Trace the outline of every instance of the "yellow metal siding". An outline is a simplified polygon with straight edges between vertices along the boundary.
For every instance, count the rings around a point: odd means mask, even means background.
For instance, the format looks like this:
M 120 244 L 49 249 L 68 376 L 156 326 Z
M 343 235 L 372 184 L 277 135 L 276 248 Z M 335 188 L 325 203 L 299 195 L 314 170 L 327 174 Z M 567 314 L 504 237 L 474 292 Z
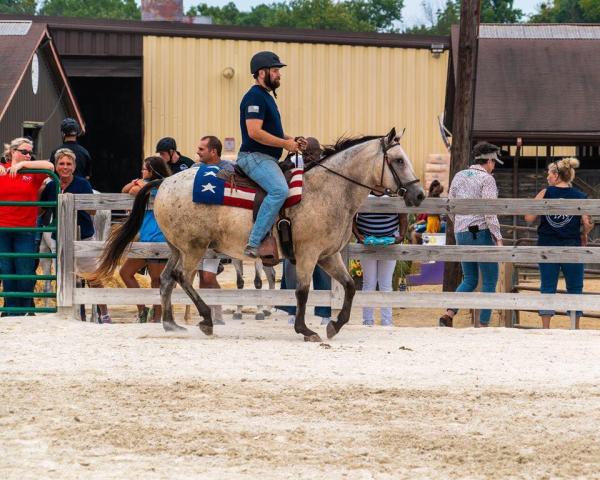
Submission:
M 427 49 L 387 48 L 316 44 L 284 43 L 146 36 L 144 40 L 144 114 L 145 118 L 144 147 L 146 154 L 151 154 L 158 139 L 164 136 L 175 136 L 182 154 L 193 157 L 200 137 L 207 135 L 236 138 L 236 152 L 240 145 L 239 104 L 243 95 L 254 82 L 248 71 L 250 58 L 256 51 L 274 50 L 288 66 L 282 70 L 282 85 L 278 92 L 278 102 L 286 133 L 292 135 L 316 136 L 322 143 L 332 143 L 341 135 L 384 134 L 394 125 L 400 132 L 406 126 L 406 133 L 402 143 L 413 162 L 418 175 L 422 175 L 427 154 L 444 152 L 437 125 L 437 115 L 443 111 L 448 57 L 447 52 L 436 59 Z M 236 71 L 233 79 L 226 79 L 221 72 L 230 66 Z

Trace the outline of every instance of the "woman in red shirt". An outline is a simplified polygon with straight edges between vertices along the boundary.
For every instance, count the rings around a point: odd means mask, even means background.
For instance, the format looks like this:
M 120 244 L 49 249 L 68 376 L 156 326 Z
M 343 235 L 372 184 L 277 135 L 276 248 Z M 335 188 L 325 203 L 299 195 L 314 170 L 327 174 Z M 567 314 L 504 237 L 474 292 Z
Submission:
M 5 145 L 3 163 L 0 164 L 0 201 L 38 201 L 40 194 L 40 190 L 47 175 L 43 174 L 18 174 L 19 170 L 26 168 L 55 170 L 51 162 L 42 160 L 38 161 L 31 160 L 33 145 L 31 140 L 24 138 L 16 138 L 9 145 Z M 0 252 L 7 253 L 36 253 L 35 231 L 10 231 L 0 230 Z M 36 227 L 38 207 L 0 206 L 0 227 Z M 0 274 L 16 274 L 31 275 L 35 273 L 35 258 L 10 258 L 0 257 Z M 35 284 L 35 280 L 3 280 L 3 288 L 5 292 L 32 292 Z M 31 298 L 23 297 L 21 298 L 5 298 L 4 307 L 31 307 Z M 3 316 L 20 314 L 3 312 Z

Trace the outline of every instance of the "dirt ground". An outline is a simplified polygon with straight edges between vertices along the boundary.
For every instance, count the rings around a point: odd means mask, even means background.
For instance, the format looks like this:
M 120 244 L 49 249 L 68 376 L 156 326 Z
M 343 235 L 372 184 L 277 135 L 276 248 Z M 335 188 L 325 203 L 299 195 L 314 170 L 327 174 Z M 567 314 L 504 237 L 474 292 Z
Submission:
M 441 329 L 433 327 L 439 311 L 396 310 L 395 323 L 403 327 L 362 327 L 359 309 L 337 338 L 322 344 L 303 343 L 280 312 L 257 322 L 249 312 L 238 322 L 225 315 L 226 325 L 215 327 L 215 337 L 207 337 L 191 324 L 186 334 L 165 334 L 160 325 L 123 323 L 103 325 L 58 319 L 52 316 L 2 318 L 0 326 L 0 478 L 13 479 L 143 478 L 148 479 L 293 479 L 600 478 L 600 330 Z M 130 321 L 134 315 L 131 306 L 110 309 L 117 320 Z M 324 333 L 315 316 L 309 322 L 319 333 Z M 468 315 L 461 315 L 461 326 L 468 327 Z

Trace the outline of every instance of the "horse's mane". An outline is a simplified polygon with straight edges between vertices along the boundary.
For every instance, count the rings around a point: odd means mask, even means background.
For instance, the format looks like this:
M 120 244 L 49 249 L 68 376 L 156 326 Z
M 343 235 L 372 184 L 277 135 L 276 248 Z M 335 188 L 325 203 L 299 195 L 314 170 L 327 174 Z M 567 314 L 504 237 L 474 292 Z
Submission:
M 356 145 L 372 140 L 381 138 L 381 136 L 366 136 L 350 137 L 342 136 L 337 140 L 335 144 L 323 146 L 323 153 L 319 160 L 311 163 L 305 166 L 305 171 L 307 171 L 326 160 L 330 157 L 342 151 L 350 148 Z

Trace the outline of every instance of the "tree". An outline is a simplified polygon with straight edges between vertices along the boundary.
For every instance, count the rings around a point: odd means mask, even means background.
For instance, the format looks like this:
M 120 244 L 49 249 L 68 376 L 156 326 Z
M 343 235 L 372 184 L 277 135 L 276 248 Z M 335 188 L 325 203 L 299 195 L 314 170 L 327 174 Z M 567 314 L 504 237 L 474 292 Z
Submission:
M 390 32 L 397 31 L 396 25 L 401 19 L 401 12 L 404 0 L 285 0 L 270 4 L 261 4 L 252 8 L 249 12 L 240 11 L 235 4 L 231 2 L 222 7 L 209 6 L 204 3 L 191 7 L 186 14 L 191 16 L 200 15 L 210 16 L 214 24 L 272 27 L 325 29 L 355 31 L 375 31 Z
M 422 6 L 425 14 L 426 23 L 418 26 L 407 29 L 407 32 L 412 33 L 446 35 L 450 33 L 451 26 L 460 22 L 460 0 L 446 0 L 445 7 L 435 10 L 431 3 L 427 3 L 423 2 Z M 482 23 L 514 23 L 520 21 L 523 16 L 523 12 L 513 6 L 514 0 L 482 0 L 481 5 L 481 14 L 480 18 Z
M 133 20 L 141 18 L 141 12 L 135 0 L 45 0 L 39 11 L 40 15 L 64 16 L 98 18 Z
M 37 0 L 0 0 L 0 13 L 24 14 L 28 14 L 32 15 L 35 14 L 37 7 Z
M 551 0 L 538 6 L 538 11 L 530 17 L 530 22 L 537 23 L 596 23 L 600 22 L 600 2 L 597 0 Z

